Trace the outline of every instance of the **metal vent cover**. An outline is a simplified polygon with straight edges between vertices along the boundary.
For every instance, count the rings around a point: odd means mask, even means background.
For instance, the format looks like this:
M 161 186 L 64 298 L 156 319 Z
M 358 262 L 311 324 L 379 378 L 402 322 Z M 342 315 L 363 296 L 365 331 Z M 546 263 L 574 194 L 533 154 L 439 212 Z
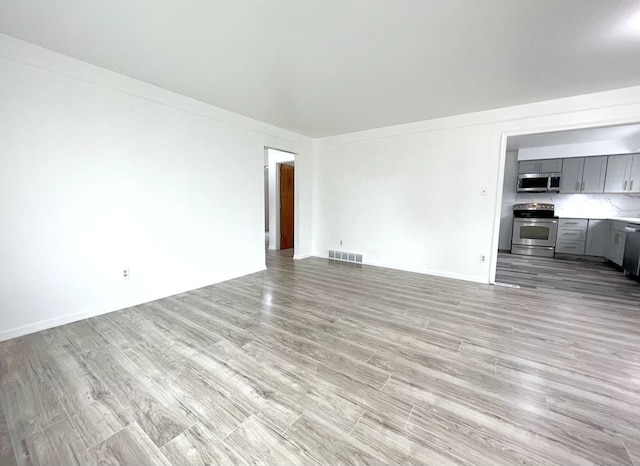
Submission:
M 329 259 L 362 264 L 363 262 L 363 254 L 354 252 L 344 251 L 340 251 L 329 249 L 328 254 Z

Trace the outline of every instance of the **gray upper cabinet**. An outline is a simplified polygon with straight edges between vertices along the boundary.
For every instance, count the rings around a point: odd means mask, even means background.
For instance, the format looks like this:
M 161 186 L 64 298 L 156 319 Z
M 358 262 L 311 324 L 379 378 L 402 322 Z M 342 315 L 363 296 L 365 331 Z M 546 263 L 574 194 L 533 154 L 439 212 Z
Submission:
M 562 173 L 560 189 L 560 193 L 603 193 L 605 182 L 605 176 L 607 169 L 607 156 L 597 156 L 599 157 L 573 158 L 564 159 L 562 167 Z
M 640 193 L 640 154 L 632 154 L 632 160 L 630 169 L 629 182 L 629 187 L 628 192 L 636 193 Z
M 596 157 L 588 157 L 584 159 L 584 165 L 581 188 L 581 192 L 586 193 L 603 193 L 605 184 L 605 178 L 607 170 L 607 156 L 600 156 Z
M 629 180 L 628 180 L 631 169 L 632 155 L 617 155 L 615 156 L 609 156 L 608 159 L 607 169 L 604 192 L 609 193 L 623 193 L 628 191 Z
M 560 188 L 559 192 L 564 194 L 581 193 L 640 193 L 640 153 L 619 155 L 579 157 L 572 158 L 520 161 L 518 167 L 518 174 L 547 173 L 561 173 Z
M 534 160 L 532 161 L 520 161 L 518 165 L 518 173 L 521 174 L 539 173 L 538 169 L 540 165 L 540 160 Z
M 563 165 L 563 159 L 549 159 L 545 160 L 540 160 L 540 173 L 561 173 Z
M 580 193 L 582 188 L 583 174 L 585 162 L 585 158 L 570 158 L 564 160 L 562 167 L 562 172 L 560 188 L 560 193 Z
M 544 173 L 561 173 L 562 167 L 563 159 L 548 159 L 544 160 L 519 161 L 519 174 Z
M 609 156 L 608 161 L 604 193 L 640 193 L 640 154 L 630 154 L 626 155 Z

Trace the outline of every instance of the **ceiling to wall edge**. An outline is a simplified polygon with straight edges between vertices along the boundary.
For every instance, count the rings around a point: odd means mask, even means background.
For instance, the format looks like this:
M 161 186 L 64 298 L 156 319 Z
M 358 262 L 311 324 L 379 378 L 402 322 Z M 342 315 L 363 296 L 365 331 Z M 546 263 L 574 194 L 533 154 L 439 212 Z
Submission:
M 640 104 L 640 86 L 632 86 L 533 102 L 452 115 L 320 137 L 312 137 L 231 111 L 120 73 L 5 34 L 0 33 L 0 43 L 9 47 L 9 53 L 1 52 L 0 57 L 48 71 L 75 80 L 98 86 L 138 98 L 150 101 L 222 123 L 226 125 L 238 127 L 288 142 L 314 148 L 326 147 L 344 143 L 401 136 L 437 130 L 521 120 L 531 117 L 539 116 L 541 112 L 546 115 L 593 109 L 593 104 L 584 100 L 600 97 L 606 100 L 610 96 L 620 102 L 616 103 L 607 102 L 605 106 Z M 574 107 L 561 112 L 555 111 L 547 112 L 544 107 L 559 103 L 565 103 Z M 86 67 L 82 77 L 71 74 L 66 70 L 60 68 L 70 67 Z M 136 83 L 135 89 L 131 89 L 131 83 Z M 536 132 L 546 132 L 554 129 L 548 129 Z M 460 119 L 475 120 L 465 122 Z M 25 53 L 29 59 L 24 58 Z

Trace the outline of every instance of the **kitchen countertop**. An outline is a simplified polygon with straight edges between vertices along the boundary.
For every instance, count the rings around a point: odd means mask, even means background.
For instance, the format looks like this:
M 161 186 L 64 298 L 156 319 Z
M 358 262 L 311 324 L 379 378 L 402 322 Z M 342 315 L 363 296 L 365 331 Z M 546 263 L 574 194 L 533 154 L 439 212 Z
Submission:
M 609 218 L 609 220 L 619 221 L 623 222 L 636 224 L 640 224 L 640 218 L 626 217 L 611 217 L 613 218 Z
M 605 215 L 590 215 L 586 216 L 582 215 L 576 215 L 558 214 L 559 219 L 581 219 L 604 220 L 610 220 L 623 222 L 635 224 L 640 224 L 640 217 L 616 217 Z

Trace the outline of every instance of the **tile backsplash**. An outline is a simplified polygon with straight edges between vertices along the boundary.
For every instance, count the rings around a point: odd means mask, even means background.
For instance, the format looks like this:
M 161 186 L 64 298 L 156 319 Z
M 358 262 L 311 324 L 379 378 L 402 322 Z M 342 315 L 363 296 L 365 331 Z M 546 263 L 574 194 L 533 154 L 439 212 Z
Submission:
M 537 202 L 542 203 L 551 203 L 555 205 L 555 212 L 558 217 L 569 216 L 589 218 L 592 217 L 640 217 L 640 194 L 577 194 L 517 193 L 515 203 Z

